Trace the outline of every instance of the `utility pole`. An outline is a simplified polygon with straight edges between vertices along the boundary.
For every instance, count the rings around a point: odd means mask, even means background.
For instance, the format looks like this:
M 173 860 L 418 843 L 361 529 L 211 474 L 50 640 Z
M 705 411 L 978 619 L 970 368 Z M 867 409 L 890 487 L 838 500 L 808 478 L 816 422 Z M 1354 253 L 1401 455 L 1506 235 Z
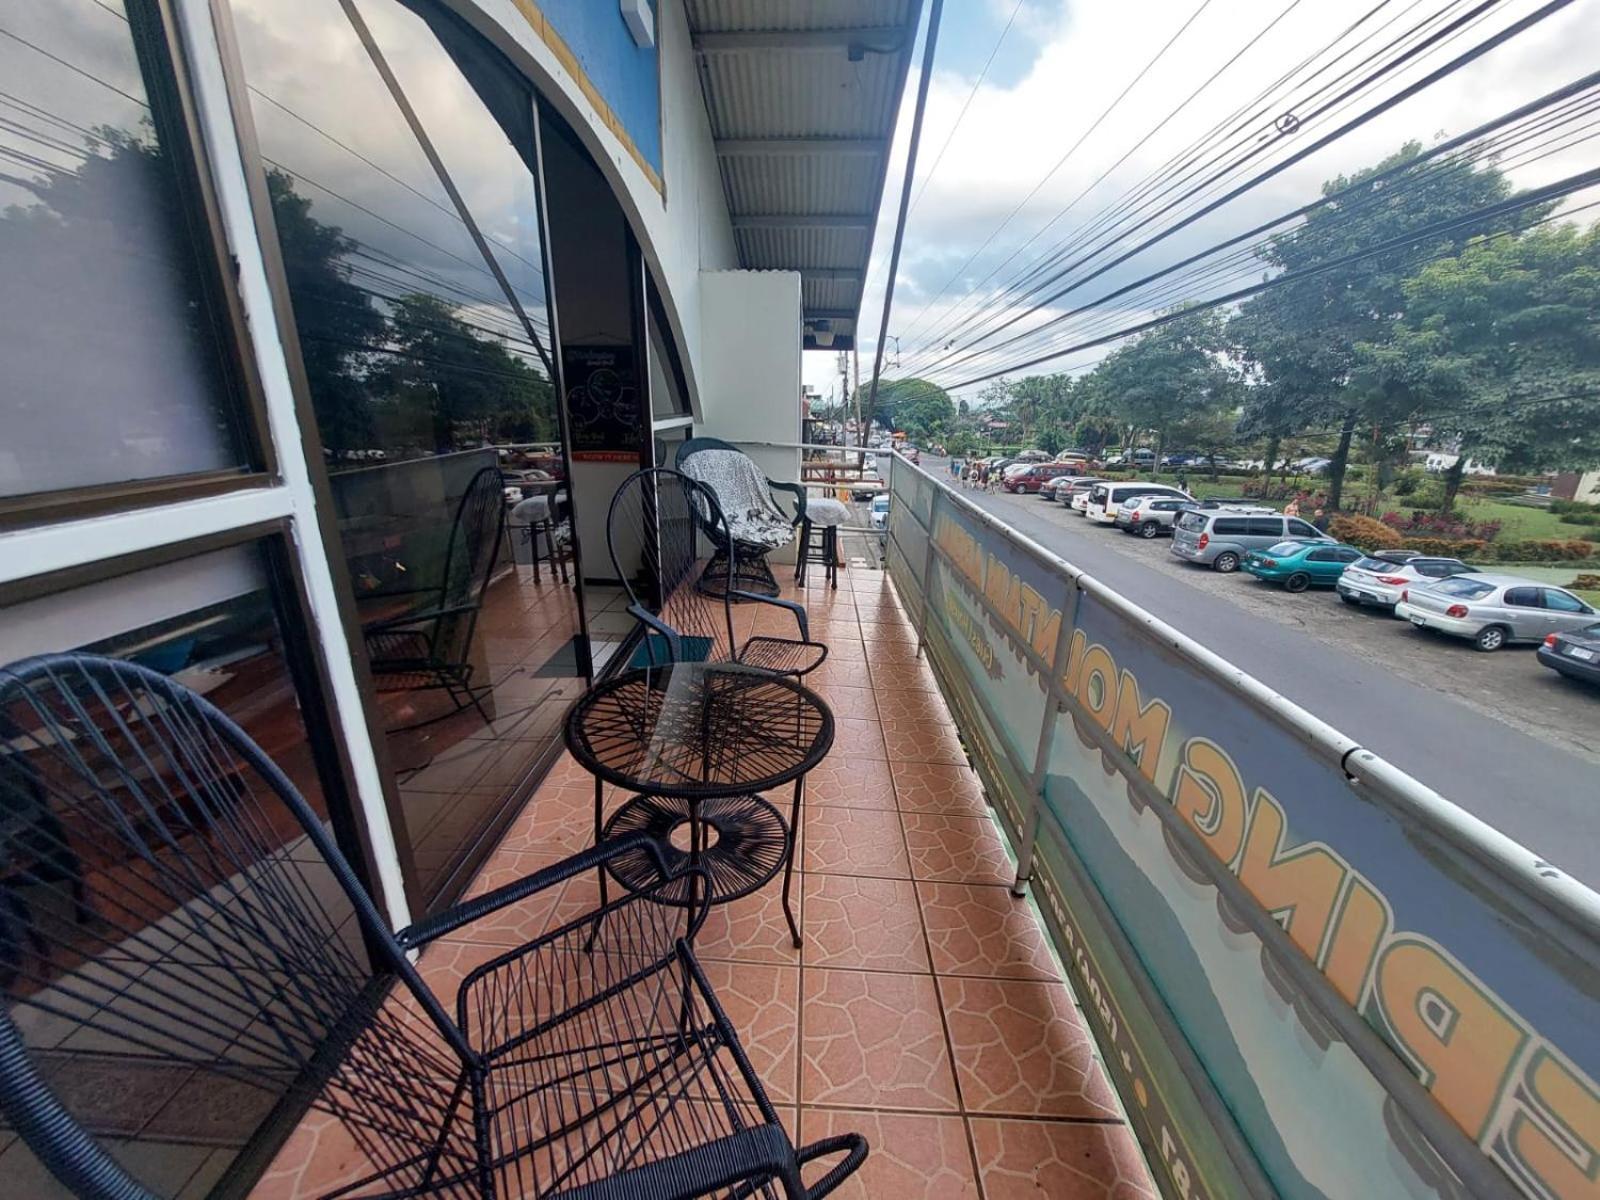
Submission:
M 933 0 L 912 127 L 887 280 L 883 314 L 875 351 L 875 359 L 868 409 L 875 411 L 878 388 L 882 369 L 896 279 L 906 226 L 927 98 L 936 51 L 944 0 Z
M 864 447 L 867 443 L 866 431 L 862 425 L 862 416 L 860 386 L 860 363 L 859 358 L 858 339 L 853 339 L 852 354 L 854 370 L 854 384 L 852 391 L 857 429 L 857 445 Z

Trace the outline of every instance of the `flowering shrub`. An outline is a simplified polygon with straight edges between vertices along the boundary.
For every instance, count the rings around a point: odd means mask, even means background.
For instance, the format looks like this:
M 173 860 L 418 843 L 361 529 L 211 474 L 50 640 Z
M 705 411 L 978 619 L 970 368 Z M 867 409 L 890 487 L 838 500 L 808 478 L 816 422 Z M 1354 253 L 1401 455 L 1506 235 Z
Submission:
M 1381 519 L 1383 523 L 1403 534 L 1463 540 L 1493 541 L 1502 527 L 1499 521 L 1471 522 L 1450 514 L 1413 509 L 1408 516 L 1394 510 L 1384 513 Z
M 1357 547 L 1370 553 L 1377 550 L 1399 548 L 1404 540 L 1398 532 L 1386 524 L 1368 517 L 1354 514 L 1334 516 L 1329 525 L 1328 533 L 1340 541 Z
M 1494 557 L 1500 561 L 1511 562 L 1581 561 L 1595 556 L 1595 544 L 1579 539 L 1534 539 L 1530 540 L 1496 543 L 1493 551 Z
M 1480 559 L 1484 557 L 1488 543 L 1477 539 L 1458 539 L 1435 537 L 1406 537 L 1401 540 L 1401 549 L 1414 550 L 1425 555 L 1459 558 L 1465 560 Z

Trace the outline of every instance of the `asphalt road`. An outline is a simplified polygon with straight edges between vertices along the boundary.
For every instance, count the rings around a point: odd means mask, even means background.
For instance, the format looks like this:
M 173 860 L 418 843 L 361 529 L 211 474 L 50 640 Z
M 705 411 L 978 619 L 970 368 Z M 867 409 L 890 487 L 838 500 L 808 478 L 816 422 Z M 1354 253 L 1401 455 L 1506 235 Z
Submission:
M 1107 526 L 1094 526 L 1061 506 L 1034 496 L 966 492 L 962 494 L 1346 734 L 1592 887 L 1600 888 L 1600 691 L 1566 680 L 1538 664 L 1530 646 L 1483 655 L 1464 641 L 1420 632 L 1378 610 L 1351 608 L 1326 589 L 1293 596 L 1241 573 L 1228 576 L 1178 561 L 1168 551 L 1168 539 L 1144 541 Z M 924 457 L 925 468 L 936 474 L 949 471 L 947 461 Z

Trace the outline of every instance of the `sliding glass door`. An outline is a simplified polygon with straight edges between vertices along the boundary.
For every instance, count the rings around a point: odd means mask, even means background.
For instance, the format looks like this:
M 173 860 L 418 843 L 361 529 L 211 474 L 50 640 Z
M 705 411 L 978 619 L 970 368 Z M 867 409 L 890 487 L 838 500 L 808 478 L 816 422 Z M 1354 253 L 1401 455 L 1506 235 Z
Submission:
M 557 748 L 560 716 L 584 682 L 580 581 L 571 531 L 568 468 L 555 369 L 532 88 L 490 47 L 448 12 L 389 0 L 232 0 L 233 20 L 329 491 L 370 678 L 368 701 L 377 716 L 398 809 L 395 822 L 418 910 L 451 893 Z

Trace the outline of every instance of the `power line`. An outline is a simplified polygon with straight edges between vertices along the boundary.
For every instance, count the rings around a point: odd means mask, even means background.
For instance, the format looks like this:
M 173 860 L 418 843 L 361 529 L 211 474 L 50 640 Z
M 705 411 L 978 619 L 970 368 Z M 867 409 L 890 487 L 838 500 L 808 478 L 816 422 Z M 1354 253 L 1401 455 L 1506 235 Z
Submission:
M 1025 312 L 1013 316 L 978 340 L 991 337 L 1157 244 L 1275 176 L 1465 66 L 1559 10 L 1568 6 L 1573 0 L 1549 0 L 1536 11 L 1506 27 L 1461 54 L 1299 150 L 1180 219 L 1038 302 Z M 1046 284 L 1060 280 L 1087 259 L 1082 259 L 1054 274 Z M 990 348 L 991 352 L 1001 350 L 1027 334 L 1019 334 Z M 1499 0 L 1486 0 L 1469 17 Z M 1407 56 L 1417 53 L 1415 48 Z
M 1594 72 L 1463 134 L 1439 144 L 1413 158 L 1265 222 L 1101 296 L 1018 335 L 1014 342 L 1030 339 L 1046 329 L 1132 293 L 1154 281 L 1167 277 L 1222 251 L 1259 237 L 1269 231 L 1322 209 L 1340 205 L 1353 196 L 1350 206 L 1338 208 L 1342 219 L 1348 220 L 1377 203 L 1393 201 L 1396 188 L 1415 187 L 1441 171 L 1458 170 L 1483 157 L 1516 149 L 1538 134 L 1550 138 L 1551 129 L 1559 129 L 1595 111 L 1597 103 L 1593 93 L 1600 80 L 1600 72 Z M 1527 162 L 1557 153 L 1573 144 L 1556 143 L 1523 152 Z M 986 350 L 972 349 L 965 361 L 993 354 L 1012 342 Z M 1241 258 L 1247 263 L 1266 243 L 1246 247 Z M 1464 158 L 1454 152 L 1479 141 L 1484 142 Z M 1527 129 L 1511 128 L 1526 121 Z M 1487 138 L 1491 134 L 1499 134 L 1499 140 Z M 1438 159 L 1437 166 L 1425 167 Z
M 1484 208 L 1420 228 L 1370 247 L 1331 259 L 1311 267 L 1285 272 L 1256 284 L 1121 329 L 1090 340 L 951 385 L 947 390 L 953 391 L 992 380 L 1011 371 L 1026 369 L 1071 354 L 1139 334 L 1210 309 L 1228 305 L 1265 291 L 1319 275 L 1357 261 L 1451 232 L 1552 199 L 1557 199 L 1600 183 L 1600 168 L 1594 168 Z
M 992 232 L 972 255 L 946 282 L 939 291 L 913 318 L 912 325 L 932 306 L 1023 209 L 1027 204 L 1061 168 L 1081 145 L 1104 121 L 1210 4 L 1213 0 L 1201 0 L 1199 6 L 1125 88 L 1100 114 L 1091 125 Z
M 1080 245 L 1097 224 L 1104 226 L 1109 218 L 1103 241 L 1066 266 L 1031 284 L 1026 295 L 1035 295 L 1111 249 L 1124 235 L 1110 236 L 1120 226 L 1127 226 L 1129 230 L 1148 228 L 1152 222 L 1170 213 L 1179 212 L 1192 201 L 1204 202 L 1206 193 L 1274 143 L 1259 138 L 1251 145 L 1253 125 L 1246 121 L 1234 137 L 1233 147 L 1246 146 L 1243 154 L 1231 163 L 1207 177 L 1151 215 L 1146 215 L 1131 201 L 1123 205 L 1120 218 L 1115 206 L 1090 223 L 1083 236 L 1076 239 Z M 1484 17 L 1499 0 L 1485 0 L 1441 29 L 1430 32 L 1422 42 L 1405 48 L 1406 40 L 1427 32 L 1429 26 L 1466 1 L 1452 0 L 1451 4 L 1405 32 L 1322 86 L 1319 93 L 1343 83 L 1356 71 L 1398 46 L 1403 48 L 1399 55 L 1302 119 L 1290 130 L 1279 129 L 1280 138 L 1300 131 L 1306 121 L 1338 110 L 1348 99 L 1373 86 L 1385 75 L 1391 73 L 1411 59 L 1441 46 Z M 1348 124 L 1257 176 L 1245 185 L 1208 204 L 1131 252 L 1137 253 L 1198 219 L 1319 149 L 1354 128 L 1354 124 Z M 977 340 L 994 336 L 1075 287 L 1087 282 L 1126 260 L 1124 256 L 1077 280 L 1069 287 L 1009 320 L 1002 319 L 998 327 L 987 330 Z M 1196 166 L 1151 196 L 1152 200 L 1159 199 L 1186 183 L 1231 150 L 1225 150 L 1207 161 Z M 1369 111 L 1360 123 L 1371 119 L 1411 94 L 1404 91 Z M 1291 103 L 1290 113 L 1317 99 L 1317 92 Z M 1320 75 L 1358 47 L 1351 47 L 1315 73 Z M 1036 278 L 1050 259 L 1027 272 L 1023 279 Z M 1049 257 L 1057 262 L 1068 251 L 1068 247 Z M 1367 40 L 1383 31 L 1386 25 L 1368 36 Z M 947 353 L 937 361 L 942 362 L 951 356 Z M 919 369 L 930 369 L 928 364 Z

